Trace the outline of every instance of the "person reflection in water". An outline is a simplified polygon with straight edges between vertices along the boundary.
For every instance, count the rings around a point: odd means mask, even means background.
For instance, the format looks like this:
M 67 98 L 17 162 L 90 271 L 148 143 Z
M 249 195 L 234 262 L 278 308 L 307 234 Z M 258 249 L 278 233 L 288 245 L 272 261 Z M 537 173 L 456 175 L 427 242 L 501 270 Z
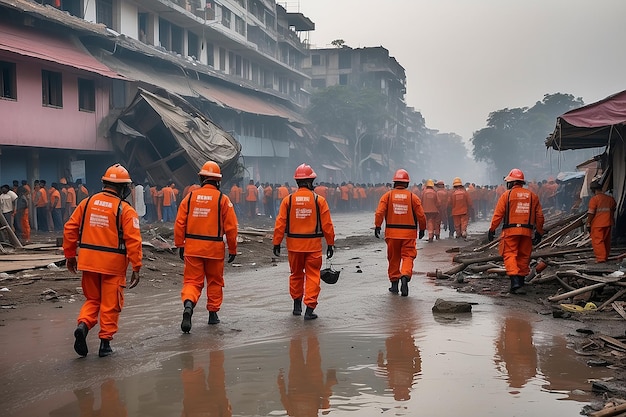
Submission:
M 80 417 L 93 417 L 97 416 L 106 417 L 123 417 L 127 416 L 127 409 L 120 399 L 119 392 L 113 379 L 107 379 L 102 384 L 100 388 L 101 394 L 101 406 L 100 410 L 94 409 L 95 400 L 93 391 L 89 388 L 73 391 L 77 398 L 80 412 Z
M 532 340 L 532 329 L 531 325 L 527 320 L 515 317 L 508 317 L 504 321 L 499 335 L 495 343 L 496 351 L 495 363 L 497 368 L 502 372 L 508 375 L 509 388 L 521 388 L 525 386 L 527 382 L 535 376 L 537 372 L 537 352 Z
M 209 355 L 210 359 L 208 374 L 205 379 L 205 369 L 200 367 L 194 368 L 193 361 L 193 357 L 190 353 L 183 356 L 183 368 L 181 373 L 181 377 L 184 391 L 182 416 L 223 417 L 228 417 L 232 416 L 232 408 L 226 394 L 224 363 L 224 352 L 220 350 L 215 351 L 211 351 Z
M 415 346 L 415 342 L 410 328 L 403 328 L 396 331 L 386 339 L 385 343 L 386 349 L 386 360 L 383 352 L 379 351 L 377 360 L 378 370 L 387 376 L 388 380 L 388 386 L 392 390 L 395 400 L 400 401 L 405 401 L 410 399 L 410 392 L 416 375 L 421 372 L 421 359 L 419 349 Z
M 336 373 L 334 369 L 327 370 L 325 383 L 321 363 L 321 358 L 319 342 L 316 335 L 307 337 L 306 358 L 304 352 L 303 337 L 296 337 L 291 340 L 289 353 L 290 361 L 290 366 L 288 374 L 288 381 L 286 385 L 283 369 L 280 370 L 277 380 L 280 393 L 281 401 L 288 415 L 295 417 L 317 417 L 319 409 L 327 409 L 331 406 L 329 399 L 332 394 L 331 387 L 337 384 Z

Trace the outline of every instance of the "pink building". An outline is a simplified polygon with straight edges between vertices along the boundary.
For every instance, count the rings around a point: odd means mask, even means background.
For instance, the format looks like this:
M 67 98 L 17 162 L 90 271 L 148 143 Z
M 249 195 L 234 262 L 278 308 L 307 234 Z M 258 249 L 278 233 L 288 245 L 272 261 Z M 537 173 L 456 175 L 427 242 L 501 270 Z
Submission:
M 105 66 L 87 52 L 77 39 L 63 31 L 47 28 L 16 26 L 5 20 L 0 20 L 0 124 L 0 183 L 11 183 L 13 179 L 22 180 L 46 179 L 48 183 L 56 181 L 61 177 L 73 178 L 69 168 L 72 161 L 84 161 L 86 182 L 99 183 L 99 174 L 107 164 L 115 160 L 111 142 L 103 136 L 109 126 L 103 126 L 103 120 L 108 115 L 114 98 L 111 94 L 115 82 L 123 84 L 122 77 Z

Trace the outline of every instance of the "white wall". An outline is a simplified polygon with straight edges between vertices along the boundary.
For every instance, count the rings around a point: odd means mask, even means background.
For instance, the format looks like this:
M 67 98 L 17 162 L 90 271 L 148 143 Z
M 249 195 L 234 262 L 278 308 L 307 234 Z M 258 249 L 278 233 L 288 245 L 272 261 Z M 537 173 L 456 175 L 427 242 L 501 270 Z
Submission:
M 134 39 L 139 39 L 138 26 L 138 11 L 137 7 L 133 4 L 125 1 L 121 1 L 120 8 L 120 25 L 119 32 L 125 35 Z

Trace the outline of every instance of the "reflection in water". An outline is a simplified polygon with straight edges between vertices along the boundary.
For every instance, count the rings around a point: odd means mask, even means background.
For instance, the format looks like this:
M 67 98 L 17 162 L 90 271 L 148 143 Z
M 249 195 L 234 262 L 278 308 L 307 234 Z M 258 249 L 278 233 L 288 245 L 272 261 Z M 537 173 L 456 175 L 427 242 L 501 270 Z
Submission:
M 79 417 L 122 417 L 127 416 L 127 410 L 125 405 L 121 402 L 118 389 L 113 379 L 107 379 L 101 386 L 100 390 L 101 394 L 101 404 L 99 410 L 95 409 L 95 400 L 93 391 L 89 388 L 74 391 L 77 399 L 80 413 Z
M 184 392 L 183 403 L 183 415 L 192 417 L 195 416 L 211 417 L 216 416 L 232 416 L 232 411 L 231 406 L 226 394 L 225 382 L 224 359 L 224 352 L 221 350 L 214 350 L 209 353 L 210 362 L 206 379 L 204 367 L 194 368 L 193 359 L 193 354 L 186 354 L 183 358 L 183 368 L 181 372 L 181 378 Z
M 388 379 L 388 384 L 394 395 L 394 399 L 400 401 L 405 401 L 410 399 L 410 392 L 415 378 L 421 371 L 421 362 L 420 351 L 415 345 L 415 341 L 410 327 L 398 329 L 386 339 L 385 343 L 386 349 L 386 363 L 382 350 L 378 354 L 378 358 L 377 362 L 379 372 L 386 375 Z
M 283 370 L 279 371 L 277 381 L 282 404 L 289 416 L 299 417 L 318 416 L 318 409 L 326 409 L 330 406 L 329 399 L 332 394 L 331 387 L 337 384 L 336 371 L 328 368 L 325 383 L 321 363 L 320 345 L 316 334 L 307 336 L 306 357 L 304 352 L 303 337 L 295 337 L 291 339 L 289 352 L 290 364 L 288 375 L 288 381 L 286 385 Z
M 525 386 L 527 382 L 535 376 L 537 372 L 537 352 L 532 339 L 532 328 L 529 322 L 523 318 L 515 317 L 507 317 L 504 321 L 499 335 L 495 342 L 495 362 L 496 366 L 499 371 L 508 375 L 509 388 L 521 388 Z

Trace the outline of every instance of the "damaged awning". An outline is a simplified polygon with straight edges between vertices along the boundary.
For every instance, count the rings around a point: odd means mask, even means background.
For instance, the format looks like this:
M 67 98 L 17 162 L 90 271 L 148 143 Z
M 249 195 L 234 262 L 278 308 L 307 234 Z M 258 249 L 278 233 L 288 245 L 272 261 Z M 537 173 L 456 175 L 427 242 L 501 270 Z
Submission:
M 622 134 L 626 120 L 626 90 L 596 102 L 570 111 L 557 118 L 555 130 L 546 140 L 546 146 L 558 150 L 579 149 L 609 146 L 613 138 L 622 138 Z
M 220 106 L 247 113 L 265 116 L 270 116 L 282 118 L 295 123 L 305 124 L 310 123 L 296 112 L 280 104 L 268 100 L 252 94 L 243 92 L 220 84 L 203 82 L 198 80 L 190 80 L 191 86 L 197 94 L 214 103 Z
M 168 69 L 153 65 L 145 61 L 136 60 L 129 57 L 125 57 L 121 59 L 107 51 L 101 50 L 94 50 L 94 54 L 106 65 L 131 80 L 157 87 L 186 97 L 195 97 L 198 95 L 189 87 L 188 78 L 179 72 L 175 73 Z
M 118 134 L 113 142 L 122 153 L 128 157 L 128 166 L 141 168 L 153 183 L 158 184 L 173 182 L 183 186 L 197 182 L 197 174 L 201 166 L 208 160 L 216 161 L 221 167 L 224 180 L 233 175 L 242 146 L 228 133 L 213 123 L 181 97 L 174 95 L 166 97 L 140 89 L 131 104 L 118 119 L 115 130 Z M 129 128 L 142 135 L 138 138 L 136 133 L 119 132 Z
M 74 37 L 53 32 L 45 32 L 36 30 L 32 28 L 20 27 L 0 23 L 0 50 L 6 51 L 50 62 L 101 75 L 110 78 L 121 79 L 125 78 L 109 68 L 90 55 Z

